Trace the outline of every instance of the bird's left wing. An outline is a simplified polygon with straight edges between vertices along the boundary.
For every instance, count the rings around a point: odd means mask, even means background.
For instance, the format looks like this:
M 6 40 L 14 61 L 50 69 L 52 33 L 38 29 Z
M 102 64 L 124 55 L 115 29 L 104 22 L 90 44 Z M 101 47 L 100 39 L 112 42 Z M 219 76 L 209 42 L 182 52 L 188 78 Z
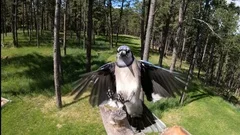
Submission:
M 74 98 L 75 99 L 79 98 L 88 87 L 91 83 L 91 92 L 89 101 L 92 106 L 99 105 L 104 101 L 109 99 L 108 98 L 107 94 L 108 90 L 110 90 L 114 93 L 116 92 L 115 81 L 115 77 L 114 73 L 115 67 L 115 63 L 107 63 L 98 69 L 98 70 L 84 74 L 80 76 L 80 79 L 75 82 L 74 81 L 74 86 L 75 86 L 71 94 L 72 95 L 76 94 Z
M 154 65 L 146 61 L 139 60 L 139 65 L 141 69 L 141 81 L 143 90 L 146 96 L 149 101 L 152 101 L 153 99 L 152 95 L 155 94 L 156 94 L 162 97 L 175 97 L 175 93 L 177 93 L 179 95 L 182 93 L 179 91 L 183 90 L 185 83 L 184 81 L 183 81 L 178 77 L 180 74 L 176 72 L 171 72 L 168 70 Z

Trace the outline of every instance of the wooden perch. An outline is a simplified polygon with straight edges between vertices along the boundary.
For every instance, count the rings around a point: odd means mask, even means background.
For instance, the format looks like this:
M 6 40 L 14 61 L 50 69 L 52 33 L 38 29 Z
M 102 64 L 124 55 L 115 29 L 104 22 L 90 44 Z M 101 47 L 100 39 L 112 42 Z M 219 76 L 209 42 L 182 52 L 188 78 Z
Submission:
M 108 135 L 135 135 L 134 132 L 131 127 L 127 119 L 127 115 L 125 111 L 120 108 L 111 106 L 108 104 L 104 104 L 99 106 L 101 115 L 102 117 L 103 123 L 106 131 Z

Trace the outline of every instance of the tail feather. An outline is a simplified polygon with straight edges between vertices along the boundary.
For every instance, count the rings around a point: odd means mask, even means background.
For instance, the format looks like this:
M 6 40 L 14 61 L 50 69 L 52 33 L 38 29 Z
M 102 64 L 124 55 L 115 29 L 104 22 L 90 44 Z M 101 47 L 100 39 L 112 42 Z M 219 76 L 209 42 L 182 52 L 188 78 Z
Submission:
M 166 127 L 166 125 L 153 114 L 146 106 L 146 105 L 143 104 L 143 112 L 141 116 L 142 117 L 131 117 L 129 114 L 127 117 L 130 125 L 138 132 L 145 132 L 143 133 L 152 132 L 162 132 Z

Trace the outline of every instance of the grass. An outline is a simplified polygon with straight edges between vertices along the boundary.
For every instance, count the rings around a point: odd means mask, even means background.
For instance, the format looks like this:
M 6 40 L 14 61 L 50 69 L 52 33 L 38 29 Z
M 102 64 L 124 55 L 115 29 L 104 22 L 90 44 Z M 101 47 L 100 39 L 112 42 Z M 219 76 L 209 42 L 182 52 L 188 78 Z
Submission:
M 184 106 L 178 106 L 178 99 L 166 99 L 162 101 L 158 102 L 154 104 L 149 104 L 149 106 L 154 113 L 161 118 L 163 122 L 167 124 L 167 126 L 181 125 L 185 128 L 191 133 L 195 135 L 223 135 L 228 134 L 235 135 L 239 134 L 240 129 L 239 128 L 240 121 L 237 119 L 240 119 L 240 109 L 233 105 L 227 102 L 223 99 L 221 97 L 215 96 L 208 90 L 214 90 L 209 87 L 203 87 L 199 81 L 200 80 L 194 80 L 189 90 L 192 92 L 188 93 L 189 94 Z
M 1 51 L 1 92 L 2 96 L 13 101 L 11 103 L 7 103 L 1 111 L 2 115 L 1 134 L 8 135 L 36 135 L 63 135 L 67 134 L 96 135 L 106 134 L 102 123 L 98 108 L 92 108 L 88 102 L 89 92 L 86 92 L 77 102 L 73 102 L 73 98 L 67 94 L 71 91 L 71 85 L 85 69 L 85 50 L 83 50 L 81 45 L 77 44 L 75 38 L 69 39 L 68 41 L 67 56 L 62 58 L 63 62 L 64 86 L 62 87 L 63 97 L 62 99 L 64 107 L 60 110 L 56 109 L 53 84 L 53 75 L 52 42 L 48 32 L 44 33 L 46 40 L 42 40 L 39 49 L 35 45 L 35 39 L 29 44 L 28 37 L 23 35 L 20 31 L 19 35 L 20 47 L 16 48 L 12 47 L 12 41 L 10 33 L 5 39 L 5 46 Z M 179 97 L 175 98 L 164 99 L 155 103 L 145 102 L 148 106 L 167 126 L 180 125 L 187 129 L 191 133 L 195 135 L 223 135 L 227 134 L 236 135 L 240 133 L 238 126 L 240 123 L 240 109 L 227 102 L 221 98 L 212 94 L 213 88 L 204 86 L 199 80 L 194 79 L 189 90 L 188 97 L 183 106 L 178 105 Z M 109 51 L 109 45 L 104 36 L 96 36 L 96 43 L 93 47 L 92 56 L 92 69 L 95 69 L 107 62 L 115 60 L 115 48 Z M 139 60 L 140 54 L 140 40 L 136 37 L 125 35 L 121 35 L 119 39 L 119 45 L 124 44 L 131 46 L 134 53 Z M 149 61 L 157 65 L 158 61 L 158 54 L 151 53 Z M 168 67 L 172 58 L 167 56 L 164 60 L 164 65 Z M 183 68 L 187 69 L 188 66 L 184 63 Z

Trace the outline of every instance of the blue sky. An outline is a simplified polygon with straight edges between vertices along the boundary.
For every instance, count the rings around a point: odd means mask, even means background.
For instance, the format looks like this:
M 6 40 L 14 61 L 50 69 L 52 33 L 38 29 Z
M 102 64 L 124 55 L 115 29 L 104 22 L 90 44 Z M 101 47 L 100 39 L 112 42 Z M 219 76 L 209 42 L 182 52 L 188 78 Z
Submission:
M 238 6 L 240 7 L 240 0 L 226 0 L 227 2 L 228 3 L 233 2 Z M 236 32 L 240 33 L 240 20 L 238 20 L 238 31 Z
M 240 6 L 240 0 L 226 0 L 227 2 L 228 3 L 233 2 L 238 6 Z

